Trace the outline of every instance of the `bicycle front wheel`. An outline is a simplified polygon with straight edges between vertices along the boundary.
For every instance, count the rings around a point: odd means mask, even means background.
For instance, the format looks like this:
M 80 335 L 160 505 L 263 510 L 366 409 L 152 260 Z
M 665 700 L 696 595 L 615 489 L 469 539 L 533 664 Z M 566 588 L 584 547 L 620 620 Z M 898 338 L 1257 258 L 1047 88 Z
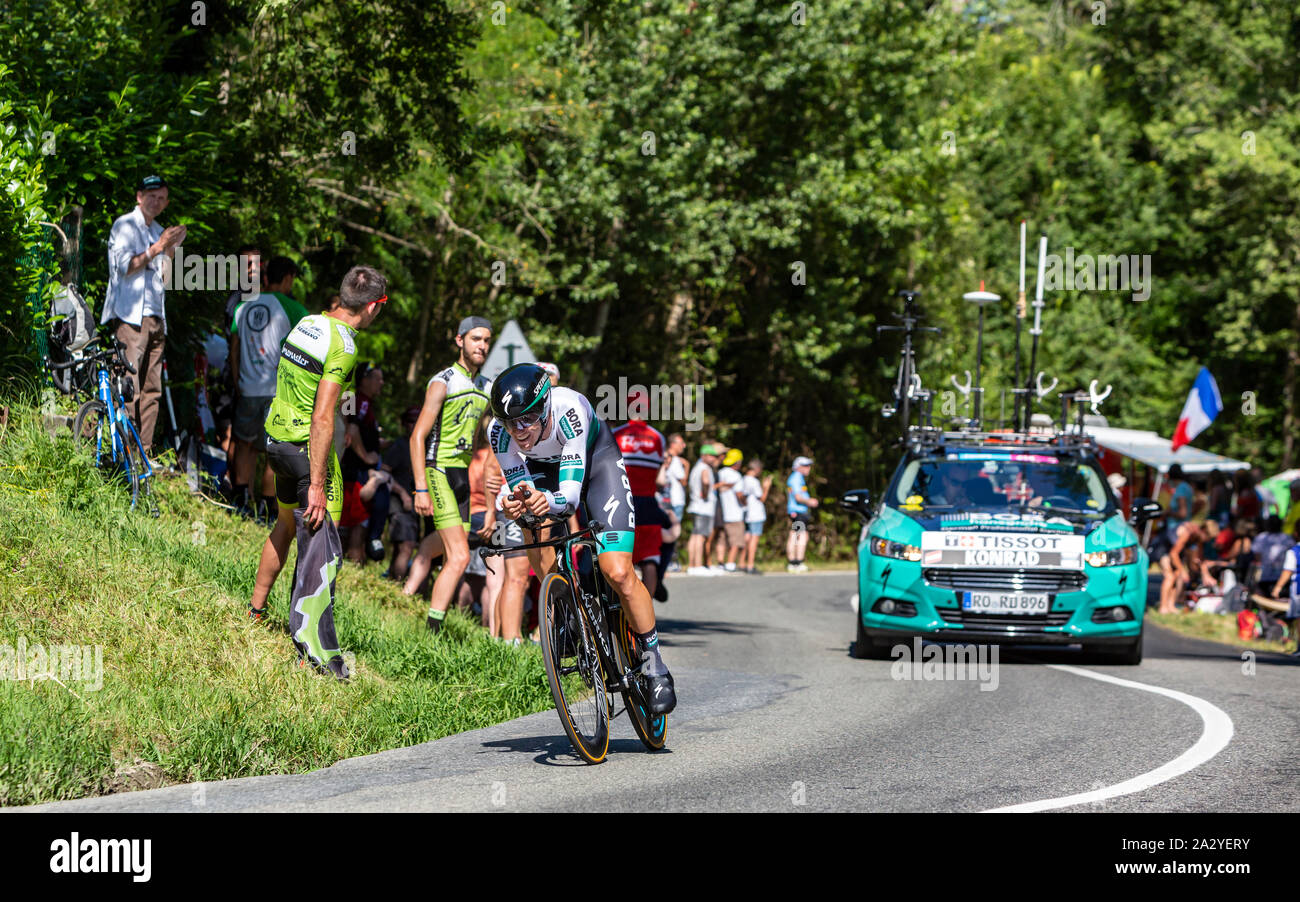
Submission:
M 540 636 L 547 677 L 562 724 L 575 750 L 587 763 L 598 764 L 606 758 L 609 738 L 609 699 L 592 625 L 575 596 L 573 586 L 565 574 L 548 574 L 541 586 Z
M 146 464 L 143 451 L 133 434 L 124 422 L 119 421 L 119 431 L 121 435 L 124 453 L 123 460 L 124 473 L 131 495 L 131 510 L 135 509 L 142 491 L 147 496 L 148 492 L 147 485 Z
M 620 607 L 615 642 L 619 662 L 622 667 L 633 671 L 630 678 L 632 685 L 622 692 L 626 709 L 635 731 L 645 746 L 652 750 L 661 750 L 666 742 L 667 716 L 663 714 L 652 715 L 647 708 L 646 679 L 640 674 L 642 645 L 627 619 L 625 610 Z

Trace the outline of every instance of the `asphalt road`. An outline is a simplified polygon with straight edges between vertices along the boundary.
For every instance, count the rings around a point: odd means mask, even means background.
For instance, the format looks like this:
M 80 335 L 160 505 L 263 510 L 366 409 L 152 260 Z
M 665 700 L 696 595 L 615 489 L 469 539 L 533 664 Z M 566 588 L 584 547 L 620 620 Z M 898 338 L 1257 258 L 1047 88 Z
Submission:
M 306 775 L 247 778 L 41 806 L 46 811 L 977 811 L 1042 802 L 1052 809 L 1092 811 L 1300 811 L 1299 706 L 1295 704 L 1299 660 L 1263 654 L 1249 667 L 1236 650 L 1148 627 L 1145 662 L 1139 667 L 1091 666 L 1070 650 L 1002 652 L 993 680 L 895 680 L 892 661 L 861 661 L 850 658 L 852 573 L 671 578 L 672 601 L 658 607 L 665 657 L 677 680 L 679 707 L 670 717 L 667 749 L 647 753 L 623 717 L 616 719 L 607 762 L 586 766 L 575 757 L 553 711 L 409 748 L 353 759 Z M 1161 687 L 1184 696 L 1158 695 L 1141 687 Z M 1105 682 L 1088 674 L 1115 677 L 1128 683 Z

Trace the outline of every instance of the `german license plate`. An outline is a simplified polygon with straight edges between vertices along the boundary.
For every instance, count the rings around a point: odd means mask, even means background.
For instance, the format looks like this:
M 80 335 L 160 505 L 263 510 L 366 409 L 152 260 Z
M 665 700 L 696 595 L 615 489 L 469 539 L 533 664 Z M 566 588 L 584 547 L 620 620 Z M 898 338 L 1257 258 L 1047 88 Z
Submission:
M 997 614 L 1047 614 L 1049 607 L 1049 596 L 1045 594 L 962 592 L 962 609 L 976 613 Z

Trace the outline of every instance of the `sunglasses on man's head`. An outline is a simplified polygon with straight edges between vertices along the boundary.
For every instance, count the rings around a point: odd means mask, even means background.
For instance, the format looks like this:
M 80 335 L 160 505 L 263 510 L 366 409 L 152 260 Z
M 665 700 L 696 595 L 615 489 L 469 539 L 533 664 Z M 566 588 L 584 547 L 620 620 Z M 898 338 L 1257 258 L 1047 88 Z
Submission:
M 388 297 L 386 294 L 377 299 L 369 303 L 382 304 L 387 303 Z

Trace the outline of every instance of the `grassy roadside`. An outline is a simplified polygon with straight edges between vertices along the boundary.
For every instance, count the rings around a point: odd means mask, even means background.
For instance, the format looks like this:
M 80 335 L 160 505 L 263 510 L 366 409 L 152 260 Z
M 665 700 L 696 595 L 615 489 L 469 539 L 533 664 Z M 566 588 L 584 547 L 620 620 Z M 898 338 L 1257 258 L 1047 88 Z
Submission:
M 244 615 L 265 530 L 191 496 L 179 478 L 161 478 L 155 488 L 160 518 L 129 512 L 124 488 L 103 481 L 65 438 L 50 440 L 29 410 L 14 410 L 0 435 L 0 668 L 9 672 L 0 682 L 0 805 L 27 804 L 179 782 L 314 770 L 349 757 L 422 742 L 552 707 L 539 653 L 533 646 L 515 649 L 490 641 L 474 622 L 452 613 L 437 641 L 423 628 L 423 604 L 404 600 L 374 565 L 362 571 L 348 564 L 340 576 L 336 616 L 342 646 L 357 656 L 353 682 L 344 686 L 297 668 L 286 630 L 291 560 L 272 595 L 270 625 L 251 625 Z M 2 655 L 22 640 L 31 655 L 35 646 L 102 646 L 102 687 L 89 680 L 18 680 Z
M 1149 609 L 1145 615 L 1150 622 L 1190 638 L 1203 639 L 1258 652 L 1285 652 L 1295 649 L 1295 640 L 1280 641 L 1244 640 L 1238 637 L 1236 616 L 1209 614 L 1199 614 L 1193 611 L 1170 614 L 1161 614 Z

